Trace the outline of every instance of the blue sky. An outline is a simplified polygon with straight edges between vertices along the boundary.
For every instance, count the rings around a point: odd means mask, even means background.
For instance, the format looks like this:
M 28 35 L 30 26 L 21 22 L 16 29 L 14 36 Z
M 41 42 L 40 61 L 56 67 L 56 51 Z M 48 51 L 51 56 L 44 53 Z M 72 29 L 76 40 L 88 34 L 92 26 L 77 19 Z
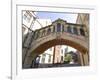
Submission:
M 66 20 L 67 22 L 74 23 L 76 22 L 77 14 L 68 13 L 64 13 L 50 12 L 37 12 L 37 16 L 41 19 L 51 19 L 51 21 L 54 21 L 59 18 Z

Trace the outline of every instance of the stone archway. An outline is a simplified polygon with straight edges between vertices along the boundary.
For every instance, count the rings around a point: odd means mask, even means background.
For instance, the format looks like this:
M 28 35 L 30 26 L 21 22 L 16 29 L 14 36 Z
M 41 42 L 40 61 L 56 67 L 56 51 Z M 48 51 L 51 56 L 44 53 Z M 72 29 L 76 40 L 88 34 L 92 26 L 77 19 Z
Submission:
M 78 43 L 76 43 L 72 41 L 64 39 L 52 39 L 54 40 L 50 40 L 46 42 L 45 42 L 42 44 L 41 44 L 30 52 L 29 52 L 27 57 L 26 60 L 25 64 L 26 64 L 30 65 L 34 57 L 43 53 L 44 51 L 53 46 L 60 45 L 68 45 L 76 49 L 82 53 L 82 56 L 83 58 L 84 56 L 83 55 L 86 54 L 88 54 L 88 49 L 82 45 Z M 84 62 L 83 60 L 82 65 L 87 65 L 88 63 L 88 61 Z M 86 58 L 84 58 L 84 59 L 85 59 Z

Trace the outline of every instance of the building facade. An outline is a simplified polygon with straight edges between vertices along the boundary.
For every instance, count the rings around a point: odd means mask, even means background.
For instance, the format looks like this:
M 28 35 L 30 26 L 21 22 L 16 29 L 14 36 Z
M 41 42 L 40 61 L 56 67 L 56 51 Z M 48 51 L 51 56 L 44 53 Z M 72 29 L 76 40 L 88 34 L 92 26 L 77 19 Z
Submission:
M 86 37 L 89 42 L 89 14 L 84 13 L 83 15 L 83 13 L 79 13 L 76 21 L 77 24 L 81 24 L 85 25 L 84 29 L 86 36 Z M 88 51 L 83 54 L 80 53 L 82 52 L 77 51 L 77 53 L 79 53 L 81 63 L 80 61 L 80 63 L 83 65 L 89 65 L 89 61 L 90 63 L 89 58 L 89 53 L 90 55 L 89 50 L 88 48 Z M 88 46 L 89 48 L 89 43 Z

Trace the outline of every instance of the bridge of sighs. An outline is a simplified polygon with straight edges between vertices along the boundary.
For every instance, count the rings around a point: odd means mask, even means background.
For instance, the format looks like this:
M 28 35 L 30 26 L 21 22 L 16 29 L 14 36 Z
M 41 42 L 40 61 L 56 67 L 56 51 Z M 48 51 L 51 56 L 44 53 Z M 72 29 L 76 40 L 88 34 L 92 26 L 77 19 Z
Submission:
M 56 21 L 52 22 L 52 24 L 44 27 L 40 29 L 38 29 L 34 31 L 30 30 L 29 33 L 28 33 L 23 41 L 23 56 L 22 60 L 23 58 L 23 63 L 24 67 L 26 67 L 30 66 L 33 58 L 37 55 L 41 54 L 46 50 L 51 47 L 57 45 L 68 45 L 78 50 L 83 55 L 84 61 L 82 64 L 83 65 L 88 65 L 89 63 L 89 36 L 88 32 L 85 26 L 86 25 L 78 24 L 68 23 L 65 21 L 61 19 L 57 19 Z

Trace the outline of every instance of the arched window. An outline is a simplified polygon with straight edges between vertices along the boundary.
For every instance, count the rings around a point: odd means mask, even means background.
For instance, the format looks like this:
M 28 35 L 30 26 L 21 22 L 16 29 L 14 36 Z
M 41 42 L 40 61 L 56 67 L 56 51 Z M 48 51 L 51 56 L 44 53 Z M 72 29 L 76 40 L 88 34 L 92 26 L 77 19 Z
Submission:
M 76 27 L 73 27 L 73 34 L 79 35 L 78 34 L 78 32 Z
M 53 26 L 53 32 L 55 32 L 55 26 Z
M 51 32 L 51 28 L 49 28 L 48 27 L 47 34 L 50 34 Z
M 39 31 L 36 31 L 35 34 L 34 39 L 37 39 L 39 36 Z
M 64 25 L 62 25 L 62 32 L 64 32 Z
M 83 28 L 80 28 L 80 34 L 83 36 L 85 36 L 85 33 Z
M 61 30 L 61 24 L 59 23 L 57 23 L 57 32 L 60 32 Z
M 46 55 L 44 53 L 42 56 L 42 61 L 40 62 L 45 63 L 45 59 Z
M 67 32 L 72 33 L 71 29 L 72 29 L 69 25 L 67 28 Z

